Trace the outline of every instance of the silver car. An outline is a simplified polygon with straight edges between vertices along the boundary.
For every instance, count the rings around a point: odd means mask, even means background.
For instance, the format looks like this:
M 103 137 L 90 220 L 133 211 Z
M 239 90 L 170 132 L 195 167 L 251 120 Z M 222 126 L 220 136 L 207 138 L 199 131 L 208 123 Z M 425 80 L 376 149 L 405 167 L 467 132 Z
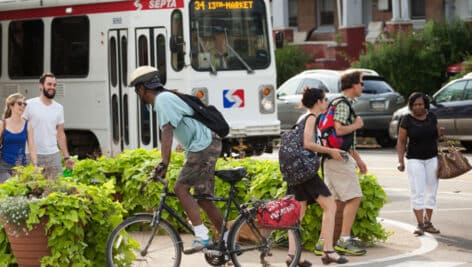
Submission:
M 431 100 L 430 111 L 436 114 L 439 126 L 444 127 L 446 137 L 459 140 L 463 146 L 469 150 L 472 150 L 472 74 L 469 73 L 462 78 L 451 81 L 434 94 Z M 398 129 L 401 118 L 409 113 L 408 105 L 394 112 L 389 129 L 390 137 L 393 139 L 397 139 Z
M 363 69 L 358 69 L 363 71 L 364 90 L 362 95 L 355 102 L 353 106 L 355 112 L 363 118 L 364 123 L 364 127 L 358 131 L 358 136 L 375 137 L 380 146 L 393 146 L 395 141 L 391 139 L 388 134 L 389 125 L 393 112 L 404 105 L 404 99 L 400 94 L 393 90 L 389 84 L 373 70 Z M 327 92 L 328 101 L 340 95 L 340 78 L 343 72 L 332 70 L 319 70 L 308 70 L 296 75 L 288 80 L 277 89 L 277 101 L 278 117 L 281 122 L 281 127 L 282 131 L 290 129 L 296 122 L 299 116 L 305 112 L 300 102 L 304 87 L 314 87 L 326 90 Z

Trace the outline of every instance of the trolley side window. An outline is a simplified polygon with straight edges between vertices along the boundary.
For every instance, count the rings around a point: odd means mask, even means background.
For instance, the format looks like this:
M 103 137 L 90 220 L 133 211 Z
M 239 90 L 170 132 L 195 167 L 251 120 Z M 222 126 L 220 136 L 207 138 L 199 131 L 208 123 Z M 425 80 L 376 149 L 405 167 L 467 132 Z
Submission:
M 181 71 L 184 66 L 184 46 L 183 27 L 182 14 L 180 10 L 173 10 L 171 17 L 171 34 L 172 32 L 170 43 L 171 53 L 172 51 L 171 58 L 172 66 L 175 71 Z
M 165 43 L 165 39 L 164 35 L 160 34 L 159 34 L 156 39 L 156 51 L 157 61 L 156 59 L 158 69 L 159 71 L 159 76 L 161 80 L 161 83 L 165 85 L 166 83 L 167 76 L 166 65 L 166 56 L 165 52 L 166 48 Z
M 138 39 L 139 50 L 138 59 L 138 66 L 141 66 L 148 65 L 148 41 L 146 36 L 144 35 L 140 35 Z
M 88 18 L 85 16 L 75 17 L 57 18 L 53 19 L 51 29 L 51 70 L 57 77 L 86 77 L 89 71 L 89 33 L 90 27 Z
M 2 36 L 2 26 L 0 23 L 0 78 L 2 75 L 2 49 L 3 45 Z
M 12 79 L 27 78 L 36 79 L 43 73 L 44 53 L 44 25 L 42 20 L 29 20 L 27 21 L 12 21 L 9 26 L 8 55 L 8 71 L 9 75 Z

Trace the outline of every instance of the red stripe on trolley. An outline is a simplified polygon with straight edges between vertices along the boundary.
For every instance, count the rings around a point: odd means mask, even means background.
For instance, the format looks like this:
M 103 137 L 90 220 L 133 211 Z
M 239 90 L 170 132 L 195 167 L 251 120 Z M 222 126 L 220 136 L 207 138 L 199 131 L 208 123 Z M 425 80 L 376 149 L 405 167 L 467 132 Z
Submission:
M 27 19 L 36 18 L 78 15 L 100 13 L 108 13 L 138 10 L 157 10 L 162 9 L 183 8 L 184 6 L 183 0 L 150 0 L 146 1 L 139 1 L 139 3 L 135 4 L 138 1 L 126 1 L 102 3 L 85 4 L 55 7 L 48 7 L 28 9 L 20 10 L 0 11 L 0 21 L 5 20 Z

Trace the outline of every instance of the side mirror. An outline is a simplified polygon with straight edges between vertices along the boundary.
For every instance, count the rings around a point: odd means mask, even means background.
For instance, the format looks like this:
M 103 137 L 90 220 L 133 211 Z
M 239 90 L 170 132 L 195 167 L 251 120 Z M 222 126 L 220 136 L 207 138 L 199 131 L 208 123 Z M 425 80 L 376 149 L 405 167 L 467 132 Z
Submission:
M 173 34 L 170 38 L 170 49 L 172 53 L 179 53 L 183 52 L 183 44 L 184 46 L 183 38 L 182 36 L 174 35 Z
M 283 48 L 284 44 L 284 33 L 280 31 L 277 31 L 275 34 L 275 42 L 276 48 Z

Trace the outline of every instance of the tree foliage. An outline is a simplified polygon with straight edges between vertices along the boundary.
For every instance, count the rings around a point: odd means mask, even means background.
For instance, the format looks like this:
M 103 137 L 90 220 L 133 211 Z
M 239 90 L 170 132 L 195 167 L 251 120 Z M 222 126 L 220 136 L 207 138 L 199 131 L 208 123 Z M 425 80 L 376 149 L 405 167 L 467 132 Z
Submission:
M 361 55 L 355 66 L 373 69 L 377 71 L 389 81 L 395 89 L 403 95 L 407 96 L 414 91 L 420 91 L 429 94 L 436 92 L 447 79 L 445 73 L 448 66 L 463 61 L 469 54 L 472 50 L 472 30 L 462 21 L 457 20 L 448 23 L 429 21 L 425 26 L 423 31 L 418 33 L 414 32 L 400 33 L 393 36 L 392 39 L 374 45 L 369 44 L 365 53 Z

